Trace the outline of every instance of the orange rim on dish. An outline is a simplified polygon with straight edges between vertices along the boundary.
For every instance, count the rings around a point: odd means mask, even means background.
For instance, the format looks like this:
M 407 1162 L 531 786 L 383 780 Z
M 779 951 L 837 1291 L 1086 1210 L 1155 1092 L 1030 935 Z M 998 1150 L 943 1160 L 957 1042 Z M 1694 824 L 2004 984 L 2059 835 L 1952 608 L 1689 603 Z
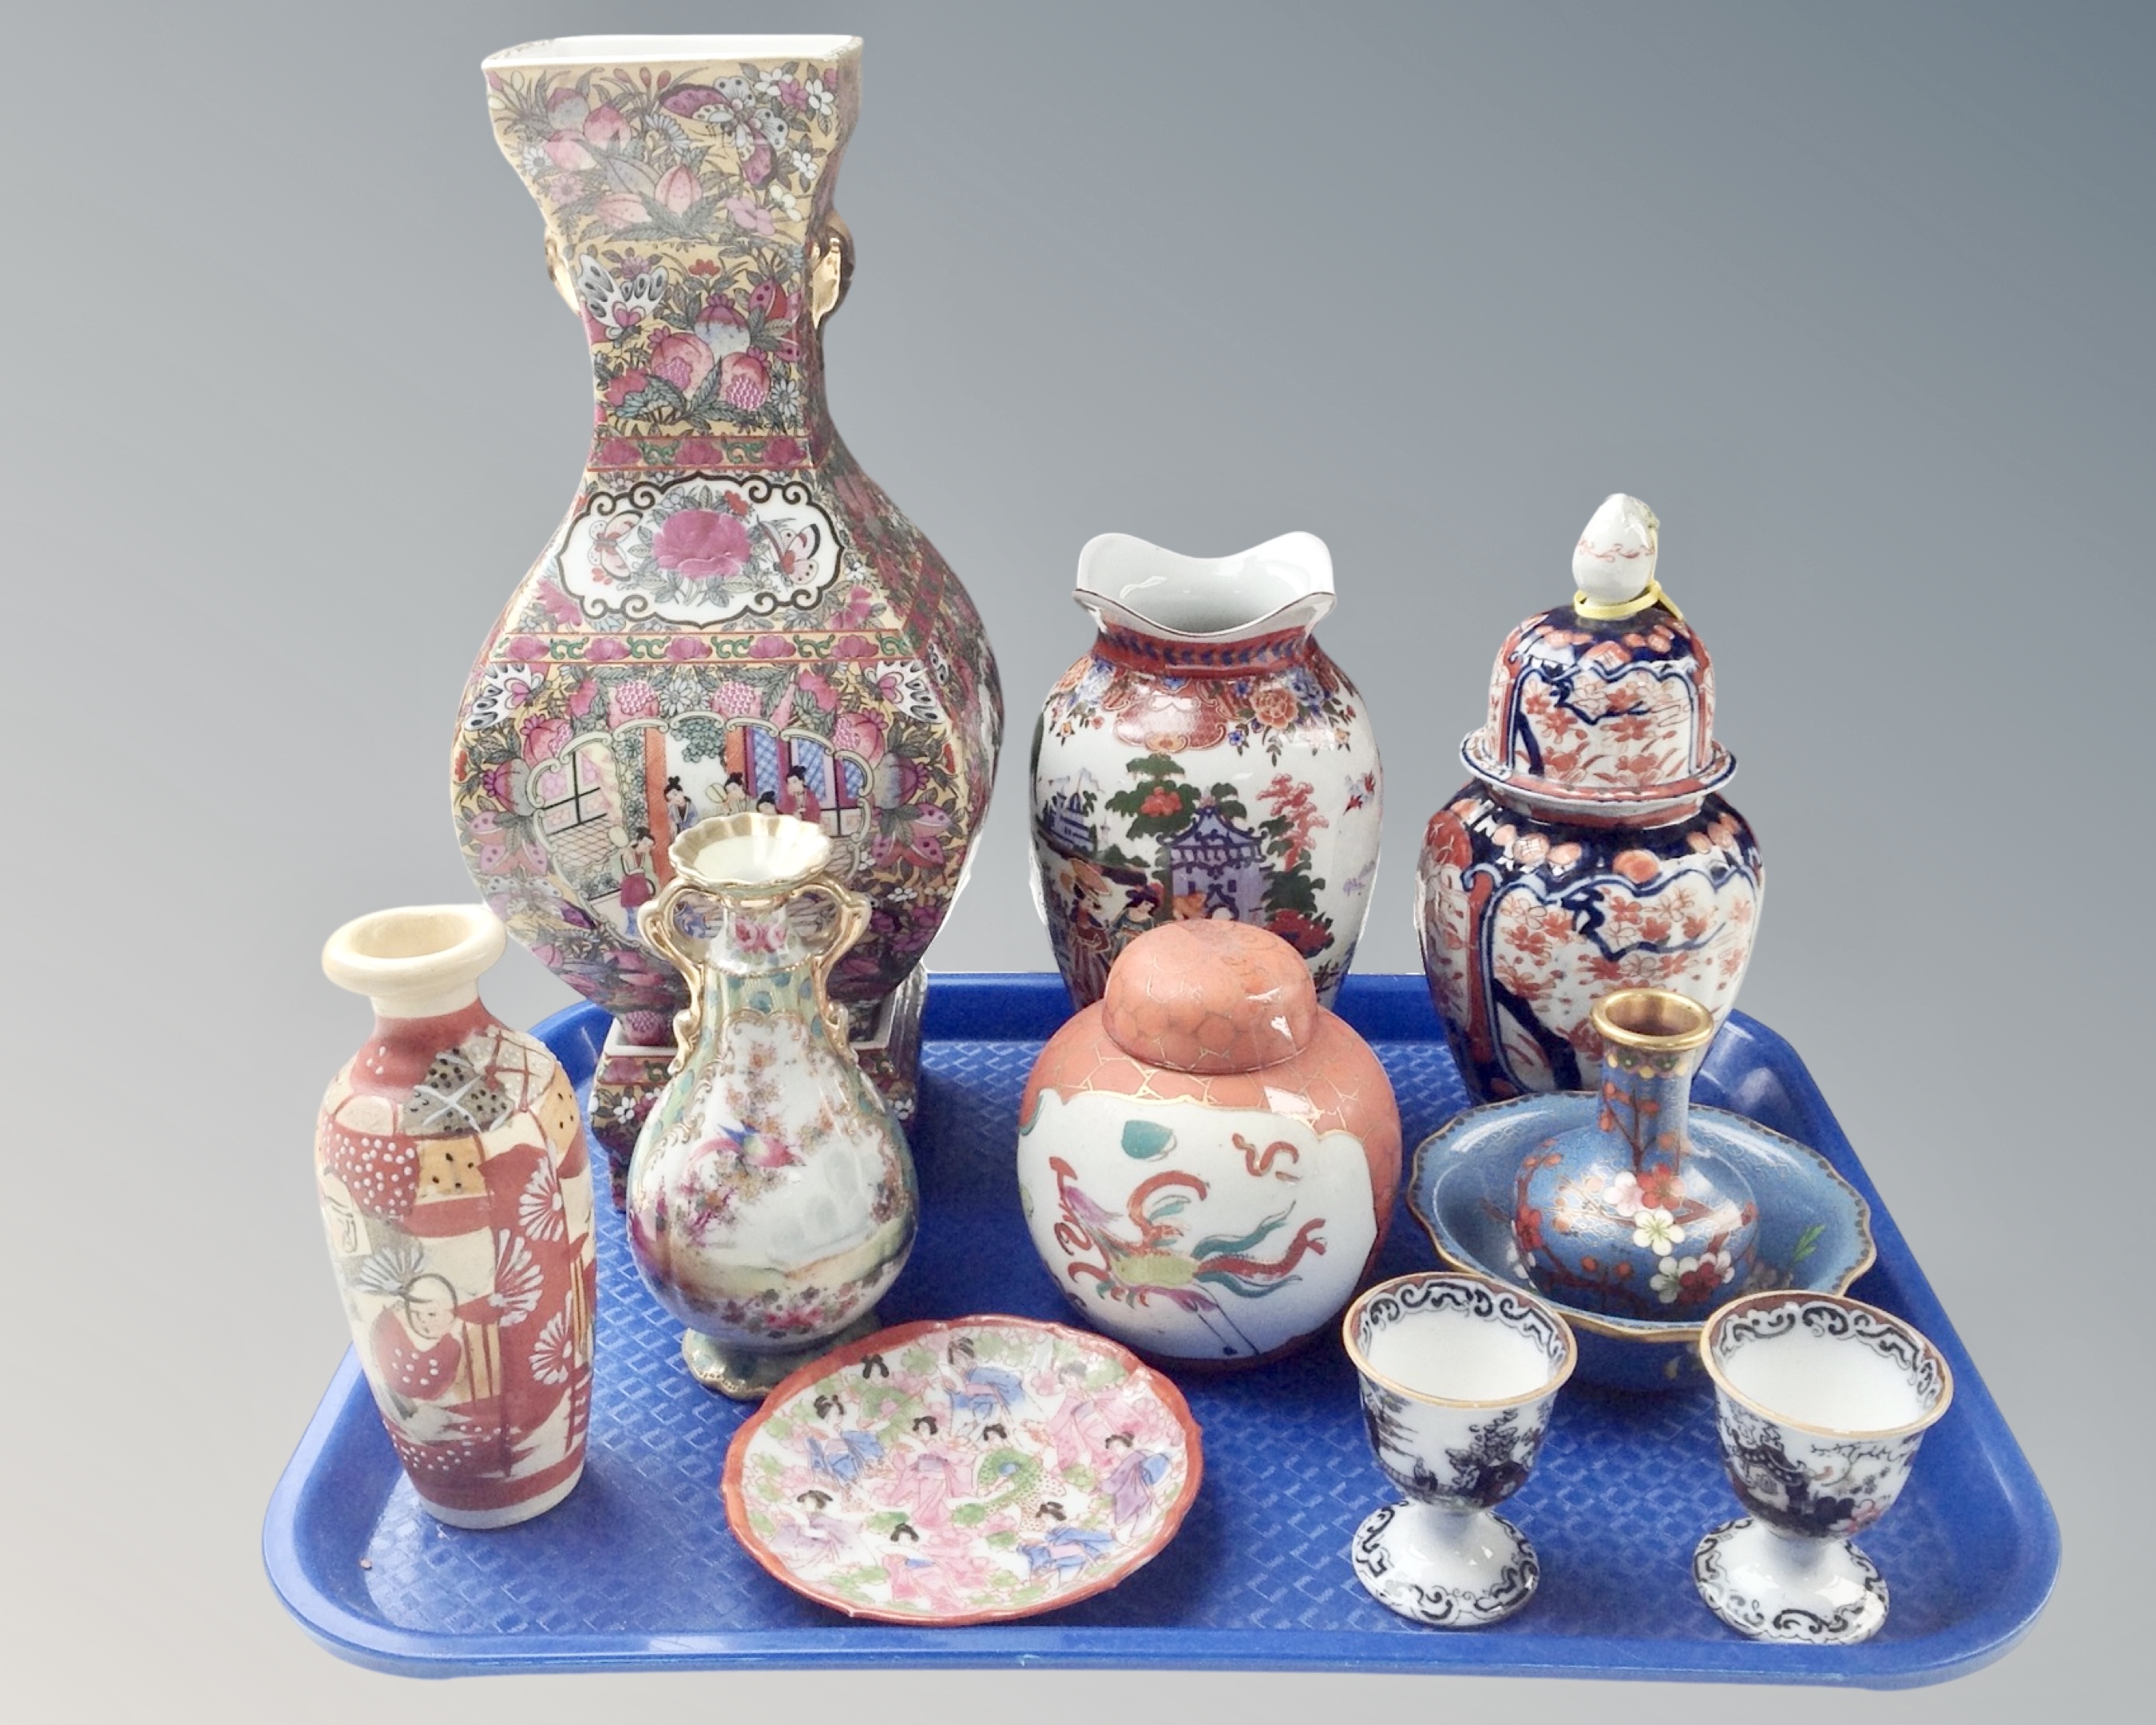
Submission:
M 743 1547 L 767 1573 L 790 1589 L 851 1617 L 896 1624 L 950 1626 L 1014 1620 L 1058 1610 L 1112 1588 L 1152 1559 L 1173 1540 L 1197 1494 L 1203 1479 L 1201 1430 L 1175 1384 L 1126 1348 L 1099 1334 L 1047 1322 L 994 1313 L 957 1318 L 921 1321 L 886 1328 L 838 1348 L 803 1367 L 782 1381 L 734 1434 L 721 1485 L 729 1527 Z M 816 1385 L 872 1354 L 891 1353 L 932 1336 L 953 1336 L 968 1330 L 1026 1331 L 1051 1337 L 1122 1366 L 1137 1393 L 1159 1404 L 1181 1436 L 1186 1476 L 1174 1499 L 1161 1512 L 1152 1533 L 1092 1578 L 1034 1603 L 959 1613 L 900 1609 L 845 1597 L 796 1572 L 752 1528 L 743 1476 L 749 1451 L 765 1424 Z

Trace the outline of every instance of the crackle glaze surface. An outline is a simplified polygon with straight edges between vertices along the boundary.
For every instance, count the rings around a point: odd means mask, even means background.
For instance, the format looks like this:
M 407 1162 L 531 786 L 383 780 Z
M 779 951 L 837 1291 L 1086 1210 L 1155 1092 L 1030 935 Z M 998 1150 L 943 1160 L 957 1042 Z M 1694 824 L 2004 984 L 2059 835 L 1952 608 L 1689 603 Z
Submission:
M 825 410 L 820 323 L 844 289 L 851 244 L 832 208 L 832 183 L 859 105 L 859 43 L 765 41 L 757 59 L 560 62 L 515 49 L 487 63 L 488 105 L 501 146 L 544 212 L 551 264 L 591 343 L 596 422 L 588 465 L 565 521 L 511 598 L 480 655 L 465 695 L 452 772 L 455 820 L 470 867 L 489 901 L 550 968 L 625 1022 L 624 1048 L 662 1044 L 683 984 L 636 939 L 639 911 L 670 878 L 669 843 L 705 816 L 761 807 L 817 822 L 834 840 L 840 875 L 875 901 L 872 928 L 833 976 L 835 997 L 855 1004 L 886 997 L 916 966 L 947 910 L 989 793 L 1002 716 L 994 664 L 974 608 L 939 554 L 853 461 Z
M 572 1486 L 583 1468 L 591 1402 L 595 1266 L 590 1160 L 572 1086 L 547 1049 L 474 1004 L 440 1016 L 382 1019 L 324 1096 L 316 1140 L 317 1194 L 355 1345 L 393 1445 L 423 1502 L 441 1519 L 470 1526 L 502 1526 L 544 1508 Z
M 1400 1127 L 1390 1084 L 1370 1049 L 1335 1016 L 1317 1008 L 1306 973 L 1286 943 L 1242 924 L 1166 925 L 1132 943 L 1111 978 L 1106 998 L 1071 1019 L 1040 1053 L 1021 1103 L 1018 1168 L 1021 1201 L 1034 1247 L 1068 1301 L 1086 1319 L 1157 1358 L 1220 1365 L 1248 1364 L 1297 1345 L 1331 1322 L 1351 1297 L 1380 1246 L 1399 1184 Z
M 1034 845 L 1040 891 L 1057 963 L 1077 1004 L 1099 999 L 1115 957 L 1139 932 L 1176 920 L 1226 918 L 1265 927 L 1303 956 L 1322 1002 L 1331 1000 L 1348 969 L 1364 920 L 1377 863 L 1381 815 L 1380 761 L 1361 696 L 1306 631 L 1298 629 L 1224 649 L 1104 627 L 1091 653 L 1068 670 L 1049 696 L 1034 737 L 1032 765 Z
M 963 1624 L 1021 1617 L 1062 1606 L 1111 1587 L 1167 1545 L 1196 1495 L 1202 1471 L 1199 1430 L 1173 1384 L 1101 1337 L 1010 1317 L 904 1325 L 849 1345 L 790 1378 L 733 1440 L 723 1483 L 730 1525 L 759 1563 L 788 1587 L 850 1615 L 895 1622 Z

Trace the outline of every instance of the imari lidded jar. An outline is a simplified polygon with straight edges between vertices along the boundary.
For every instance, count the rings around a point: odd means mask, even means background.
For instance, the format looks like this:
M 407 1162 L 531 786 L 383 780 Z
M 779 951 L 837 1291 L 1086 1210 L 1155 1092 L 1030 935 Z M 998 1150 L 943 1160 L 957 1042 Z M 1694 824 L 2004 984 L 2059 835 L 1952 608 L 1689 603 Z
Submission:
M 490 111 L 501 146 L 542 209 L 553 280 L 583 324 L 592 353 L 595 424 L 588 464 L 567 515 L 486 639 L 465 694 L 452 771 L 454 817 L 470 866 L 489 901 L 548 967 L 617 1017 L 593 1090 L 593 1124 L 620 1178 L 639 1122 L 672 1055 L 666 1028 L 686 997 L 680 975 L 639 941 L 639 913 L 672 878 L 671 842 L 709 815 L 762 810 L 811 821 L 830 839 L 834 873 L 871 901 L 871 924 L 830 977 L 864 1060 L 902 1111 L 911 1105 L 920 961 L 951 902 L 988 798 L 1002 719 L 996 670 L 976 611 L 942 557 L 852 459 L 825 408 L 820 326 L 846 292 L 852 244 L 831 203 L 838 163 L 858 112 L 860 41 L 831 37 L 568 39 L 506 50 L 485 63 Z
M 1379 752 L 1362 697 L 1311 634 L 1334 602 L 1331 557 L 1320 539 L 1292 532 L 1228 557 L 1192 559 L 1121 533 L 1097 536 L 1081 552 L 1075 597 L 1099 625 L 1094 645 L 1050 691 L 1034 736 L 1030 778 L 1037 895 L 1058 964 L 1076 1005 L 1100 1000 L 1116 955 L 1146 929 L 1179 921 L 1226 920 L 1262 927 L 1286 942 L 1304 961 L 1322 1004 L 1334 999 L 1362 929 L 1377 865 L 1382 814 Z
M 1704 644 L 1656 580 L 1660 523 L 1642 501 L 1617 494 L 1595 511 L 1573 556 L 1574 600 L 1525 620 L 1502 644 L 1493 671 L 1487 722 L 1461 746 L 1472 780 L 1428 823 L 1419 869 L 1416 922 L 1432 996 L 1466 1085 L 1476 1101 L 1589 1086 L 1603 1050 L 1589 1014 L 1595 998 L 1630 986 L 1668 988 L 1700 1002 L 1720 1021 L 1732 1008 L 1753 947 L 1764 880 L 1758 848 L 1749 825 L 1715 790 L 1734 773 L 1734 757 L 1712 737 L 1714 675 Z

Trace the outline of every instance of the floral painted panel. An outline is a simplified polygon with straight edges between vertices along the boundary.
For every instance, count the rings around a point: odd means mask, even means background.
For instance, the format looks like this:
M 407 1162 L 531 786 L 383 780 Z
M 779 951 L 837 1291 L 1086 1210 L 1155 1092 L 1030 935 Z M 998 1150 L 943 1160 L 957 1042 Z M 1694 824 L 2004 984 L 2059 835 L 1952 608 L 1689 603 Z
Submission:
M 838 303 L 850 264 L 850 240 L 831 207 L 832 186 L 858 102 L 858 43 L 823 56 L 704 64 L 564 64 L 498 55 L 487 70 L 496 138 L 545 215 L 551 265 L 589 341 L 595 405 L 591 457 L 567 516 L 511 598 L 472 671 L 453 758 L 453 803 L 469 866 L 489 902 L 552 970 L 624 1020 L 628 1046 L 661 1044 L 683 986 L 639 942 L 639 911 L 670 877 L 670 841 L 708 814 L 762 808 L 819 822 L 835 842 L 844 879 L 875 902 L 875 922 L 832 980 L 841 1001 L 879 1002 L 916 968 L 955 894 L 992 785 L 1002 716 L 996 670 L 977 610 L 936 549 L 853 459 L 831 424 L 824 394 L 820 321 Z
M 730 1524 L 759 1561 L 788 1586 L 849 1614 L 898 1622 L 961 1623 L 1019 1617 L 1061 1606 L 1112 1585 L 1167 1545 L 1195 1494 L 1202 1470 L 1197 1430 L 1174 1387 L 1103 1337 L 1019 1319 L 993 1318 L 903 1326 L 847 1346 L 788 1381 L 735 1437 L 724 1480 Z

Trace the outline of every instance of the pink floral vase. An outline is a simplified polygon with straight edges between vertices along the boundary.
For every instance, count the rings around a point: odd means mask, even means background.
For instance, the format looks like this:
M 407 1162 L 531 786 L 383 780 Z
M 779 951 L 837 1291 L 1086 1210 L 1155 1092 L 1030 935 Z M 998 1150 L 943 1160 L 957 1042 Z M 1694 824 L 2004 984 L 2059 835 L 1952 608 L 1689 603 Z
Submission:
M 639 914 L 671 878 L 670 843 L 706 815 L 763 810 L 814 821 L 831 837 L 838 875 L 872 902 L 872 924 L 831 978 L 865 1065 L 902 1114 L 911 1106 L 921 959 L 951 903 L 989 796 L 1002 721 L 997 672 L 977 612 L 942 558 L 851 459 L 826 410 L 820 326 L 846 291 L 852 244 L 831 203 L 838 163 L 858 112 L 860 41 L 840 37 L 576 39 L 511 49 L 485 63 L 496 138 L 544 212 L 549 268 L 590 341 L 596 419 L 588 465 L 569 511 L 483 645 L 464 696 L 451 778 L 456 824 L 470 870 L 489 901 L 548 967 L 616 1017 L 594 1088 L 592 1124 L 608 1151 L 617 1195 L 639 1126 L 673 1054 L 667 1027 L 686 999 L 680 975 L 639 940 Z
M 1758 845 L 1745 819 L 1715 792 L 1734 772 L 1734 757 L 1712 737 L 1714 677 L 1705 645 L 1655 578 L 1660 523 L 1643 502 L 1618 494 L 1596 511 L 1574 552 L 1575 600 L 1525 620 L 1502 646 L 1492 675 L 1487 722 L 1461 746 L 1472 780 L 1429 821 L 1420 858 L 1416 917 L 1425 973 L 1464 1081 L 1476 1101 L 1594 1086 L 1604 1050 L 1589 1015 L 1594 1000 L 1620 988 L 1661 987 L 1691 997 L 1722 1019 L 1732 1007 L 1753 948 L 1764 880 Z
M 498 1021 L 479 999 L 476 979 L 499 957 L 506 939 L 501 924 L 482 906 L 387 910 L 345 925 L 326 943 L 323 968 L 337 984 L 372 998 L 374 1030 L 326 1092 L 315 1158 L 321 1207 L 355 1346 L 391 1441 L 421 1502 L 436 1518 L 459 1527 L 503 1527 L 542 1513 L 572 1491 L 583 1471 L 591 1401 L 595 1260 L 591 1170 L 574 1088 L 543 1045 Z

